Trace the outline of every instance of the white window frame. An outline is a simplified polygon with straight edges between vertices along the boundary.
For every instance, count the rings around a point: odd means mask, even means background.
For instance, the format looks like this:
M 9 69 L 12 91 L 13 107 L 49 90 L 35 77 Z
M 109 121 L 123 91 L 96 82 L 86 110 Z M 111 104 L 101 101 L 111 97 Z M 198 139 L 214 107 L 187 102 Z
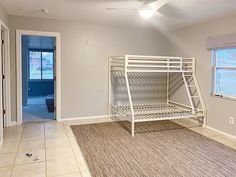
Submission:
M 216 92 L 216 70 L 219 69 L 235 70 L 236 72 L 236 67 L 217 67 L 216 62 L 216 58 L 217 54 L 216 56 L 218 50 L 224 50 L 222 49 L 213 49 L 212 52 L 212 66 L 211 70 L 212 76 L 212 80 L 211 95 L 217 97 L 227 99 L 236 100 L 236 95 L 234 96 L 224 95 L 220 95 L 217 93 Z M 225 49 L 227 49 L 226 47 Z

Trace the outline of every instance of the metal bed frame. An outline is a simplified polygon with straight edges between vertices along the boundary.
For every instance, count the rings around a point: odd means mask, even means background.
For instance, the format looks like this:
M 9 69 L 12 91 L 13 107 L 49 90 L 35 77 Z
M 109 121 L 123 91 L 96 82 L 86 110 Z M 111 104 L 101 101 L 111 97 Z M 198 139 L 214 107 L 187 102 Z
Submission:
M 151 56 L 129 55 L 123 56 L 115 56 L 109 58 L 109 115 L 112 119 L 114 114 L 124 118 L 131 123 L 131 135 L 134 136 L 135 132 L 135 122 L 156 121 L 162 120 L 185 119 L 194 118 L 199 120 L 199 121 L 204 127 L 206 124 L 206 109 L 205 105 L 200 89 L 196 76 L 195 69 L 195 58 L 172 57 L 166 56 Z M 160 94 L 165 95 L 164 101 L 160 101 L 145 103 L 134 103 L 133 100 L 132 89 L 134 89 L 130 82 L 135 72 L 137 74 L 136 78 L 141 78 L 150 77 L 150 73 L 155 74 L 154 80 L 158 78 L 158 73 L 165 73 L 166 84 L 165 87 L 166 91 Z M 171 74 L 173 76 L 179 73 L 183 82 L 182 82 L 185 87 L 187 93 L 187 97 L 190 105 L 184 104 L 174 101 L 170 100 L 171 81 L 170 76 Z M 125 85 L 125 89 L 128 95 L 128 99 L 127 103 L 122 103 L 118 101 L 115 103 L 113 100 L 115 94 L 112 87 L 114 83 L 112 79 L 114 74 L 118 72 L 121 73 L 119 77 L 123 77 Z

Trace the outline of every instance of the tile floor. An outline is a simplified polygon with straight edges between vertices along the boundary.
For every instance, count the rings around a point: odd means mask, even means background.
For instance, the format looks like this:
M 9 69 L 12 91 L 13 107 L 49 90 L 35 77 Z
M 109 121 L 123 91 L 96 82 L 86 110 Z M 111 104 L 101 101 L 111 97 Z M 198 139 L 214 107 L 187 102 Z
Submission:
M 81 124 L 105 122 L 110 120 L 106 118 L 102 119 L 70 121 L 62 122 L 55 122 L 29 123 L 9 128 L 4 128 L 4 142 L 0 148 L 0 177 L 90 177 L 89 171 L 84 159 L 71 130 L 69 125 L 77 124 Z M 187 127 L 193 127 L 192 130 L 211 138 L 219 142 L 236 149 L 236 140 L 228 137 L 208 129 L 194 126 L 190 121 L 177 121 L 180 124 Z M 25 156 L 27 152 L 29 157 Z

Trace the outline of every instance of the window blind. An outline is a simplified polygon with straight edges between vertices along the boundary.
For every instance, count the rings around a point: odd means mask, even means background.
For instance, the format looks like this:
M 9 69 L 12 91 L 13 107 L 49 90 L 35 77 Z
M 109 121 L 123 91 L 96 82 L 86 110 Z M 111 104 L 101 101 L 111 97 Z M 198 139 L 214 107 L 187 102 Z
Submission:
M 236 48 L 236 34 L 227 34 L 229 35 L 213 36 L 208 37 L 207 42 L 207 49 L 210 50 L 215 49 L 232 48 Z

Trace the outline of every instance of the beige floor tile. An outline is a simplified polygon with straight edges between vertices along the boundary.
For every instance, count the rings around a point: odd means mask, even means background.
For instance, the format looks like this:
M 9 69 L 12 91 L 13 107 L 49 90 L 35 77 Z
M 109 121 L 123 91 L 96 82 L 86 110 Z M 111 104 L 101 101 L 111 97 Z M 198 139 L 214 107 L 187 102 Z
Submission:
M 195 131 L 198 131 L 206 129 L 206 128 L 201 127 L 197 126 L 196 127 L 192 127 L 188 129 Z
M 91 177 L 91 175 L 89 171 L 87 170 L 83 170 L 82 168 L 81 172 L 81 176 L 84 177 Z
M 14 160 L 15 160 L 16 153 L 8 153 L 6 154 L 0 154 L 0 167 L 4 167 L 11 166 L 14 164 Z
M 63 123 L 54 121 L 53 122 L 49 122 L 45 123 L 45 130 L 52 130 L 56 129 L 61 128 L 63 127 Z
M 68 146 L 63 146 L 59 147 L 46 149 L 46 158 L 47 160 L 51 160 L 61 158 L 66 155 L 67 157 L 67 154 L 70 154 L 72 157 L 73 153 L 71 146 L 67 145 Z
M 4 142 L 15 143 L 19 143 L 21 139 L 21 135 L 4 135 L 3 140 Z
M 64 127 L 70 127 L 72 125 L 77 125 L 81 124 L 81 120 L 74 120 L 72 121 L 67 121 L 63 123 Z
M 80 173 L 72 173 L 74 174 L 70 174 L 59 176 L 55 176 L 58 177 L 82 177 Z
M 85 160 L 81 151 L 78 145 L 77 146 L 73 146 L 72 148 L 76 158 L 78 165 L 79 168 L 81 172 L 82 176 L 84 176 L 89 177 L 90 175 L 89 169 L 86 162 L 85 161 Z
M 12 169 L 12 167 L 3 167 L 5 168 L 0 168 L 0 177 L 10 177 Z
M 35 128 L 31 129 L 27 129 L 25 130 L 24 128 L 22 135 L 23 136 L 27 136 L 27 135 L 31 136 L 44 135 L 44 129 L 41 129 L 37 130 L 37 128 L 33 129 Z
M 31 135 L 35 134 L 33 135 L 44 134 L 44 128 L 40 128 L 34 127 L 36 128 L 28 128 L 24 129 L 22 134 L 25 135 L 29 134 Z
M 30 141 L 36 141 L 34 140 L 40 141 L 44 141 L 44 134 L 34 134 L 30 135 L 32 134 L 26 134 L 28 135 L 23 135 L 21 139 L 21 141 L 25 142 Z
M 72 130 L 67 130 L 66 133 L 68 137 L 74 137 L 74 134 Z
M 53 132 L 64 132 L 64 128 L 61 124 L 60 126 L 52 127 L 54 126 L 49 127 L 51 126 L 47 127 L 45 127 L 45 133 L 47 134 Z
M 192 130 L 207 137 L 219 136 L 217 135 L 219 135 L 219 133 L 208 129 L 202 128 L 193 128 L 190 130 Z
M 23 130 L 23 126 L 14 126 L 10 127 L 4 128 L 4 135 L 8 135 L 6 136 L 11 135 L 20 135 L 21 134 Z
M 52 177 L 57 176 L 64 175 L 72 173 L 79 172 L 79 170 L 75 157 L 69 153 L 68 155 L 64 155 L 63 157 L 60 157 L 56 159 L 47 161 L 47 175 L 48 177 Z
M 67 137 L 63 138 L 57 138 L 53 139 L 55 138 L 51 139 L 47 139 L 46 137 L 46 148 L 54 148 L 63 146 L 67 146 L 71 145 L 69 143 L 69 139 L 68 141 Z
M 21 142 L 19 146 L 18 152 L 31 152 L 43 149 L 45 149 L 45 142 L 43 141 L 28 141 L 26 142 Z
M 113 120 L 111 118 L 105 117 L 103 118 L 101 118 L 97 120 L 99 123 L 107 122 L 111 122 Z
M 45 134 L 45 139 L 63 139 L 67 138 L 66 135 L 66 133 L 64 132 L 62 133 L 51 133 Z
M 34 129 L 35 128 L 40 129 L 44 128 L 44 124 L 46 123 L 42 122 L 30 122 L 28 123 L 24 123 L 23 126 L 24 129 Z
M 21 165 L 17 165 L 13 167 L 12 176 L 13 177 L 46 177 L 45 162 L 40 162 L 38 163 L 27 164 Z
M 73 146 L 78 147 L 78 143 L 76 139 L 74 138 L 73 140 L 71 137 L 70 142 L 71 146 L 73 147 L 75 147 Z
M 82 119 L 84 120 L 80 120 L 80 124 L 82 125 L 83 124 L 88 124 L 99 123 L 99 119 L 96 120 L 92 119 Z
M 232 145 L 234 146 L 229 146 L 232 148 L 236 150 L 236 146 Z
M 236 139 L 234 139 L 225 135 L 220 135 L 221 137 L 229 141 L 231 141 L 235 146 L 236 144 Z
M 45 150 L 39 150 L 35 151 L 23 152 L 18 152 L 16 156 L 16 159 L 15 164 L 19 165 L 20 164 L 34 163 L 41 162 L 45 161 Z M 32 154 L 29 158 L 27 155 L 26 155 L 27 153 Z
M 17 152 L 18 146 L 19 146 L 19 142 L 12 142 L 4 141 L 2 145 L 0 147 L 0 153 L 10 153 Z
M 44 132 L 44 127 L 37 128 L 39 127 L 36 126 L 34 127 L 24 128 L 22 133 L 25 134 L 39 134 Z
M 212 138 L 212 139 L 227 146 L 233 146 L 234 144 L 235 143 L 227 139 L 223 136 L 215 136 L 210 138 Z

